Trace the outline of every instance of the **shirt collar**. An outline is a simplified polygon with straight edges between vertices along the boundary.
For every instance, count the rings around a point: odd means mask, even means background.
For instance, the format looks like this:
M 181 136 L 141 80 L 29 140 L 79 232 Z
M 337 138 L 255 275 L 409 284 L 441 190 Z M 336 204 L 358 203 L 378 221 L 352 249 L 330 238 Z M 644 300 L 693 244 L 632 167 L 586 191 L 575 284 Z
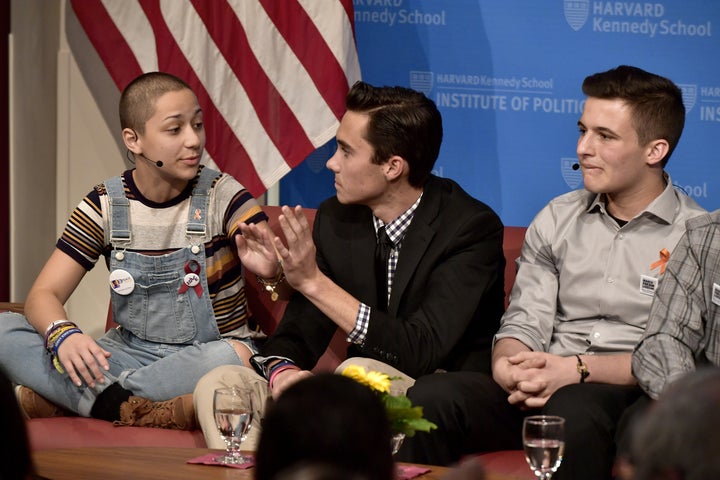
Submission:
M 662 193 L 657 197 L 642 211 L 635 218 L 646 216 L 652 216 L 657 218 L 668 224 L 672 224 L 677 213 L 680 203 L 676 189 L 673 184 L 669 174 L 663 173 L 666 182 L 666 186 Z M 607 215 L 605 194 L 597 194 L 586 210 L 589 214 L 597 210 Z
M 373 222 L 376 233 L 379 228 L 385 226 L 387 235 L 394 245 L 398 245 L 405 235 L 424 193 L 421 193 L 417 200 L 404 212 L 394 220 L 386 224 L 381 220 L 373 215 Z

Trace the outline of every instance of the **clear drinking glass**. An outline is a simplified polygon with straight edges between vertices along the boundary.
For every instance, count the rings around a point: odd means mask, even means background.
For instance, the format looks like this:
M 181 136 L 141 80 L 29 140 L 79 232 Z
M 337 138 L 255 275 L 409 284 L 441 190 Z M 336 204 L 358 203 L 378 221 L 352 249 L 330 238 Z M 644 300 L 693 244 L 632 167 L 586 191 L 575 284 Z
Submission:
M 240 464 L 252 461 L 252 459 L 241 454 L 240 447 L 251 427 L 254 409 L 254 393 L 250 388 L 236 387 L 219 388 L 214 391 L 213 409 L 216 425 L 220 435 L 226 443 L 226 452 L 222 455 L 215 458 L 216 462 L 227 464 Z
M 542 480 L 549 480 L 560 465 L 563 457 L 564 449 L 564 427 L 565 419 L 559 416 L 537 415 L 524 418 L 523 426 L 523 442 L 526 459 L 535 475 Z

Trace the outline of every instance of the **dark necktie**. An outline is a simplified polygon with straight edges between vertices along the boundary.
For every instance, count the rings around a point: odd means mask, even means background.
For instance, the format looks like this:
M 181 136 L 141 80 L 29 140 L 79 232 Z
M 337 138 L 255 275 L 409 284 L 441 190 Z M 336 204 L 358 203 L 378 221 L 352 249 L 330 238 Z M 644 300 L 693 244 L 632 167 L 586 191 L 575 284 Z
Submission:
M 378 238 L 375 254 L 375 264 L 378 306 L 383 311 L 387 311 L 388 285 L 388 263 L 393 245 L 387 234 L 384 226 L 379 228 L 377 232 Z

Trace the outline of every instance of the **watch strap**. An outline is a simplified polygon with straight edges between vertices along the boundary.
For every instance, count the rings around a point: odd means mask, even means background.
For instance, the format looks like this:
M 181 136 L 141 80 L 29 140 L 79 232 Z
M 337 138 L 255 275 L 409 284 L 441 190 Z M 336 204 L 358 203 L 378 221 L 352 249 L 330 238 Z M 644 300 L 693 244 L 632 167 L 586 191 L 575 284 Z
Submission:
M 580 383 L 585 383 L 585 379 L 589 376 L 590 373 L 586 363 L 584 363 L 579 355 L 575 354 L 577 355 L 575 355 L 578 361 L 577 366 L 577 371 L 580 375 Z

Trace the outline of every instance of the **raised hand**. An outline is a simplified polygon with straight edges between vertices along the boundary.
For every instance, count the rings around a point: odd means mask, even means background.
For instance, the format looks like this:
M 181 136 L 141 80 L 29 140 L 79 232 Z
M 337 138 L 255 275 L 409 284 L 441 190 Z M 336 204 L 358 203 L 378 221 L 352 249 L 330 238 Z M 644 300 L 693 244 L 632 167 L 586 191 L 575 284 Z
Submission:
M 264 278 L 275 278 L 279 272 L 277 253 L 274 248 L 273 233 L 265 221 L 258 224 L 249 224 L 241 223 L 239 226 L 242 235 L 236 235 L 235 239 L 239 257 L 244 267 L 248 269 L 257 275 Z
M 287 246 L 283 244 L 279 237 L 275 237 L 275 246 L 280 256 L 287 281 L 295 289 L 302 292 L 320 272 L 316 262 L 316 248 L 313 241 L 311 228 L 300 206 L 296 206 L 293 210 L 285 205 L 282 209 L 283 214 L 279 218 L 279 222 L 287 242 Z

